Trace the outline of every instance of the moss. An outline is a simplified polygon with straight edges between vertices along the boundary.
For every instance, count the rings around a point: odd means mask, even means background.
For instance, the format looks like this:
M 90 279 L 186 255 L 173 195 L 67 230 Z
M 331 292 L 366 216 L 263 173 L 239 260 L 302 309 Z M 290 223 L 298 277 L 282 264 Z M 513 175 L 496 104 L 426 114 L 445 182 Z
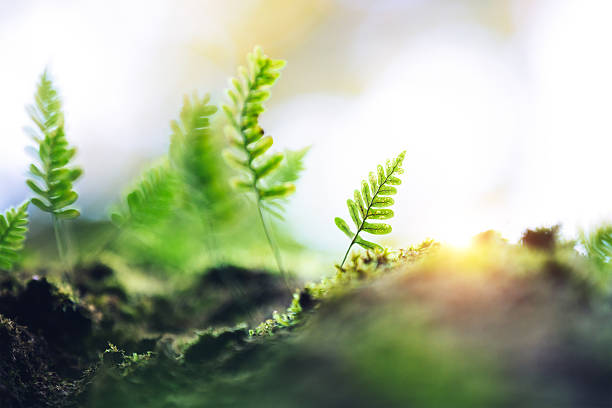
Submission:
M 271 336 L 280 330 L 291 329 L 302 321 L 303 312 L 310 312 L 324 299 L 346 293 L 357 287 L 375 279 L 401 265 L 411 264 L 419 261 L 429 254 L 433 253 L 439 248 L 439 244 L 432 240 L 426 240 L 419 245 L 400 250 L 395 254 L 391 254 L 387 248 L 380 251 L 367 251 L 363 254 L 354 254 L 351 258 L 349 264 L 343 268 L 337 267 L 336 274 L 330 278 L 325 278 L 318 282 L 308 284 L 301 290 L 295 291 L 291 304 L 284 313 L 274 311 L 271 318 L 265 320 L 250 331 L 250 336 Z
M 226 353 L 231 352 L 231 350 L 244 344 L 248 336 L 247 326 L 244 323 L 231 328 L 208 329 L 203 331 L 198 331 L 196 338 L 186 345 L 183 355 L 185 362 L 190 363 L 202 363 L 221 356 Z
M 110 342 L 108 347 L 101 356 L 102 364 L 103 369 L 112 370 L 117 370 L 117 374 L 124 377 L 133 374 L 137 371 L 141 371 L 145 370 L 149 362 L 154 358 L 154 354 L 151 350 L 143 353 L 133 353 L 129 354 L 124 351 L 119 349 Z

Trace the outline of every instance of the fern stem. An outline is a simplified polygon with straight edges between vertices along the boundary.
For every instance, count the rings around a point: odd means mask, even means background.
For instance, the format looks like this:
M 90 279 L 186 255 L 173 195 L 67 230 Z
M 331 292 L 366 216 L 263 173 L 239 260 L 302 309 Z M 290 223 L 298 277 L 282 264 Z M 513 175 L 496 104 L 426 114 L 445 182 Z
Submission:
M 273 241 L 271 235 L 264 217 L 261 205 L 261 193 L 257 185 L 257 173 L 254 167 L 253 168 L 252 160 L 248 160 L 248 167 L 251 172 L 253 176 L 253 188 L 256 195 L 256 202 L 258 211 L 264 231 L 265 235 L 274 255 L 279 271 L 284 280 L 287 287 L 289 289 L 288 277 L 286 275 L 283 265 L 281 256 L 280 251 L 278 247 Z M 247 148 L 246 137 L 243 136 L 243 144 L 246 151 Z
M 259 100 L 259 110 L 254 114 L 254 124 L 249 122 L 245 124 L 245 118 L 249 118 L 249 103 L 252 93 L 263 87 L 272 85 L 275 81 L 274 77 L 271 78 L 266 71 L 270 66 L 271 60 L 267 58 L 263 61 L 256 61 L 252 66 L 244 76 L 244 90 L 241 86 L 237 88 L 238 93 L 241 98 L 240 102 L 234 101 L 236 112 L 229 116 L 232 124 L 242 139 L 241 147 L 247 155 L 246 166 L 252 177 L 251 186 L 255 195 L 257 208 L 266 237 L 273 254 L 280 273 L 284 280 L 288 290 L 291 292 L 289 285 L 288 277 L 283 266 L 280 250 L 272 238 L 271 232 L 267 224 L 263 213 L 262 206 L 263 193 L 258 184 L 260 177 L 266 177 L 259 175 L 253 164 L 255 158 L 250 151 L 248 147 L 249 143 L 249 139 L 245 133 L 250 127 L 258 131 L 263 135 L 263 131 L 257 123 L 258 118 L 263 109 L 262 101 L 266 99 L 269 95 Z
M 91 259 L 98 259 L 100 254 L 107 249 L 111 242 L 115 242 L 122 236 L 123 230 L 117 227 L 112 229 L 111 232 L 101 239 L 96 242 L 102 242 L 96 246 L 99 247 L 94 251 L 90 251 L 90 255 Z
M 279 271 L 285 282 L 287 288 L 289 288 L 289 284 L 287 275 L 284 270 L 281 256 L 280 251 L 277 245 L 273 241 L 261 208 L 260 199 L 257 199 L 257 207 L 258 211 L 265 234 L 270 247 L 274 255 Z
M 359 234 L 362 230 L 365 223 L 368 218 L 368 215 L 373 203 L 380 192 L 380 189 L 387 183 L 389 179 L 397 170 L 400 163 L 396 162 L 393 167 L 392 171 L 388 172 L 383 182 L 378 186 L 375 194 L 373 194 L 372 198 L 369 203 L 362 221 L 345 254 L 341 264 L 339 268 L 342 268 L 352 247 L 358 238 Z
M 358 235 L 357 233 L 351 242 L 345 254 L 341 264 L 340 267 L 342 268 L 354 243 Z
M 209 256 L 215 266 L 222 263 L 222 254 L 221 256 L 218 254 L 220 247 L 214 227 L 214 223 L 209 215 L 203 215 L 204 221 L 208 229 L 207 237 L 205 246 L 206 245 Z
M 61 263 L 64 265 L 66 274 L 71 274 L 72 271 L 70 263 L 67 258 L 67 247 L 65 238 L 64 233 L 65 232 L 58 217 L 52 214 L 53 224 L 57 247 Z
M 274 255 L 279 271 L 284 280 L 287 287 L 289 287 L 288 280 L 284 270 L 280 251 L 273 241 L 265 220 L 261 206 L 261 194 L 257 185 L 258 179 L 257 173 L 253 165 L 253 159 L 249 155 L 248 164 L 248 168 L 253 177 L 253 188 L 256 195 L 257 207 L 265 235 Z M 262 70 L 261 67 L 250 82 L 247 96 L 252 90 L 257 88 L 259 78 L 259 74 Z M 243 149 L 248 152 L 247 142 L 247 138 L 241 126 L 239 126 L 238 129 L 242 137 Z M 247 104 L 244 102 L 240 114 L 240 118 L 246 117 Z

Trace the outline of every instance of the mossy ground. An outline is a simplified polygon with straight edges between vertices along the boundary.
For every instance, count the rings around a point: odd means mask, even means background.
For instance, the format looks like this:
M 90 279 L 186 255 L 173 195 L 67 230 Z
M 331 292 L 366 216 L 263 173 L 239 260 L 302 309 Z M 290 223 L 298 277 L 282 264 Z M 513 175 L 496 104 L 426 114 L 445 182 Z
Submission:
M 193 281 L 192 286 L 161 295 L 134 294 L 122 287 L 111 268 L 98 264 L 76 269 L 72 287 L 58 288 L 42 277 L 22 283 L 6 279 L 0 297 L 0 375 L 0 406 L 171 407 L 217 407 L 228 406 L 265 407 L 429 407 L 606 406 L 612 399 L 609 381 L 612 376 L 612 304 L 604 273 L 568 244 L 555 244 L 554 235 L 533 231 L 518 245 L 510 245 L 491 232 L 480 235 L 472 248 L 458 252 L 430 243 L 396 253 L 368 254 L 353 258 L 346 268 L 317 283 L 307 284 L 292 297 L 278 278 L 265 272 L 229 267 L 214 268 Z

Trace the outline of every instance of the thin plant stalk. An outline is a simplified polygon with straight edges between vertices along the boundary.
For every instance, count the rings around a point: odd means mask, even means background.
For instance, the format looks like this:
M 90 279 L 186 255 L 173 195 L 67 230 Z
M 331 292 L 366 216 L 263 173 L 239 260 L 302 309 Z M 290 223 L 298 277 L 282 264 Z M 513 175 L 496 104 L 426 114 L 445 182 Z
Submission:
M 68 259 L 67 255 L 68 249 L 67 241 L 65 237 L 65 230 L 62 224 L 60 219 L 52 214 L 53 226 L 60 261 L 64 266 L 66 273 L 72 275 L 72 268 L 71 264 Z
M 279 269 L 280 273 L 284 280 L 286 285 L 289 286 L 288 278 L 284 268 L 280 251 L 277 245 L 273 241 L 262 211 L 261 206 L 261 201 L 259 198 L 257 201 L 257 207 L 263 229 L 269 245 L 274 255 L 277 266 Z

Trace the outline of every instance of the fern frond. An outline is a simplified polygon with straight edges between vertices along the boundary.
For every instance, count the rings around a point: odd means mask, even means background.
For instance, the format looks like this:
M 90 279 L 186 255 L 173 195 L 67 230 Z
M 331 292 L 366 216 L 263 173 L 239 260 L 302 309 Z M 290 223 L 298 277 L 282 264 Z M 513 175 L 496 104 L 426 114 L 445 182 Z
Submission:
M 4 215 L 0 213 L 0 269 L 10 270 L 15 262 L 18 258 L 18 253 L 23 247 L 28 227 L 28 215 L 27 211 L 29 202 L 26 202 L 16 209 L 14 208 L 9 209 Z
M 163 219 L 171 212 L 176 195 L 176 175 L 170 167 L 167 161 L 163 161 L 162 163 L 149 169 L 143 173 L 140 180 L 130 192 L 126 196 L 122 204 L 111 213 L 111 219 L 115 225 L 121 227 L 132 226 L 136 227 L 154 224 Z
M 215 182 L 218 176 L 214 173 L 215 169 L 211 168 L 209 161 L 214 158 L 215 151 L 212 145 L 212 136 L 210 128 L 210 118 L 217 110 L 216 106 L 209 104 L 210 99 L 208 94 L 201 98 L 196 93 L 191 97 L 185 96 L 179 119 L 171 121 L 171 128 L 170 157 L 173 165 L 182 171 L 191 185 L 207 186 Z
M 291 182 L 280 182 L 271 178 L 278 170 L 286 156 L 281 153 L 268 154 L 268 150 L 273 146 L 272 136 L 264 136 L 264 132 L 258 122 L 260 114 L 265 111 L 263 103 L 270 97 L 270 89 L 280 75 L 280 71 L 287 63 L 282 60 L 274 60 L 263 54 L 261 48 L 257 47 L 248 56 L 248 66 L 239 68 L 239 77 L 232 79 L 232 88 L 227 92 L 232 104 L 222 107 L 230 122 L 225 131 L 233 147 L 224 151 L 224 155 L 227 161 L 241 172 L 241 176 L 232 180 L 233 186 L 240 191 L 254 193 L 258 211 L 266 237 L 275 257 L 280 273 L 284 275 L 280 251 L 273 241 L 264 217 L 263 211 L 279 216 L 278 212 L 273 209 L 274 205 L 266 205 L 291 194 L 295 191 L 295 185 Z M 276 202 L 276 207 L 281 206 Z
M 398 192 L 395 186 L 401 184 L 401 180 L 397 176 L 403 173 L 402 165 L 406 151 L 393 160 L 387 160 L 385 167 L 378 165 L 376 173 L 370 171 L 369 178 L 369 183 L 363 179 L 360 190 L 355 190 L 353 199 L 347 199 L 347 205 L 351 218 L 357 229 L 353 232 L 346 221 L 339 217 L 335 217 L 335 225 L 352 240 L 341 263 L 342 268 L 353 244 L 357 244 L 367 250 L 382 249 L 380 245 L 361 238 L 359 234 L 363 232 L 375 235 L 389 234 L 392 230 L 391 225 L 384 223 L 370 222 L 374 220 L 387 220 L 394 216 L 393 210 L 386 208 L 394 205 L 394 200 L 390 197 Z
M 206 215 L 221 218 L 230 216 L 232 207 L 229 202 L 229 198 L 226 178 L 224 176 L 227 171 L 226 166 L 220 154 L 221 148 L 219 141 L 211 128 L 211 118 L 219 109 L 210 103 L 210 99 L 208 95 L 200 97 L 195 92 L 192 97 L 185 96 L 183 105 L 179 118 L 171 122 L 172 132 L 169 153 L 171 163 L 183 182 L 186 203 L 200 210 L 205 210 Z
M 233 180 L 233 184 L 238 190 L 254 193 L 258 202 L 286 197 L 295 191 L 295 185 L 290 182 L 277 182 L 270 177 L 278 170 L 285 156 L 281 153 L 267 154 L 268 150 L 273 146 L 273 140 L 271 136 L 264 136 L 264 131 L 259 125 L 258 120 L 260 115 L 264 110 L 264 103 L 270 96 L 269 90 L 276 81 L 280 75 L 280 70 L 286 65 L 284 60 L 274 60 L 264 55 L 260 48 L 256 47 L 254 51 L 248 55 L 248 66 L 239 68 L 239 77 L 232 79 L 232 88 L 228 92 L 232 104 L 223 107 L 230 124 L 225 130 L 233 148 L 225 151 L 224 156 L 229 163 L 241 171 L 242 177 Z
M 30 173 L 32 177 L 25 182 L 37 197 L 32 198 L 31 202 L 43 211 L 50 213 L 59 219 L 68 219 L 75 218 L 80 215 L 79 211 L 69 207 L 77 201 L 78 195 L 73 189 L 73 183 L 82 175 L 82 169 L 75 167 L 67 167 L 77 150 L 70 147 L 65 137 L 60 98 L 45 70 L 41 77 L 35 97 L 35 103 L 27 108 L 29 114 L 37 129 L 29 131 L 37 145 L 37 162 L 30 165 Z

